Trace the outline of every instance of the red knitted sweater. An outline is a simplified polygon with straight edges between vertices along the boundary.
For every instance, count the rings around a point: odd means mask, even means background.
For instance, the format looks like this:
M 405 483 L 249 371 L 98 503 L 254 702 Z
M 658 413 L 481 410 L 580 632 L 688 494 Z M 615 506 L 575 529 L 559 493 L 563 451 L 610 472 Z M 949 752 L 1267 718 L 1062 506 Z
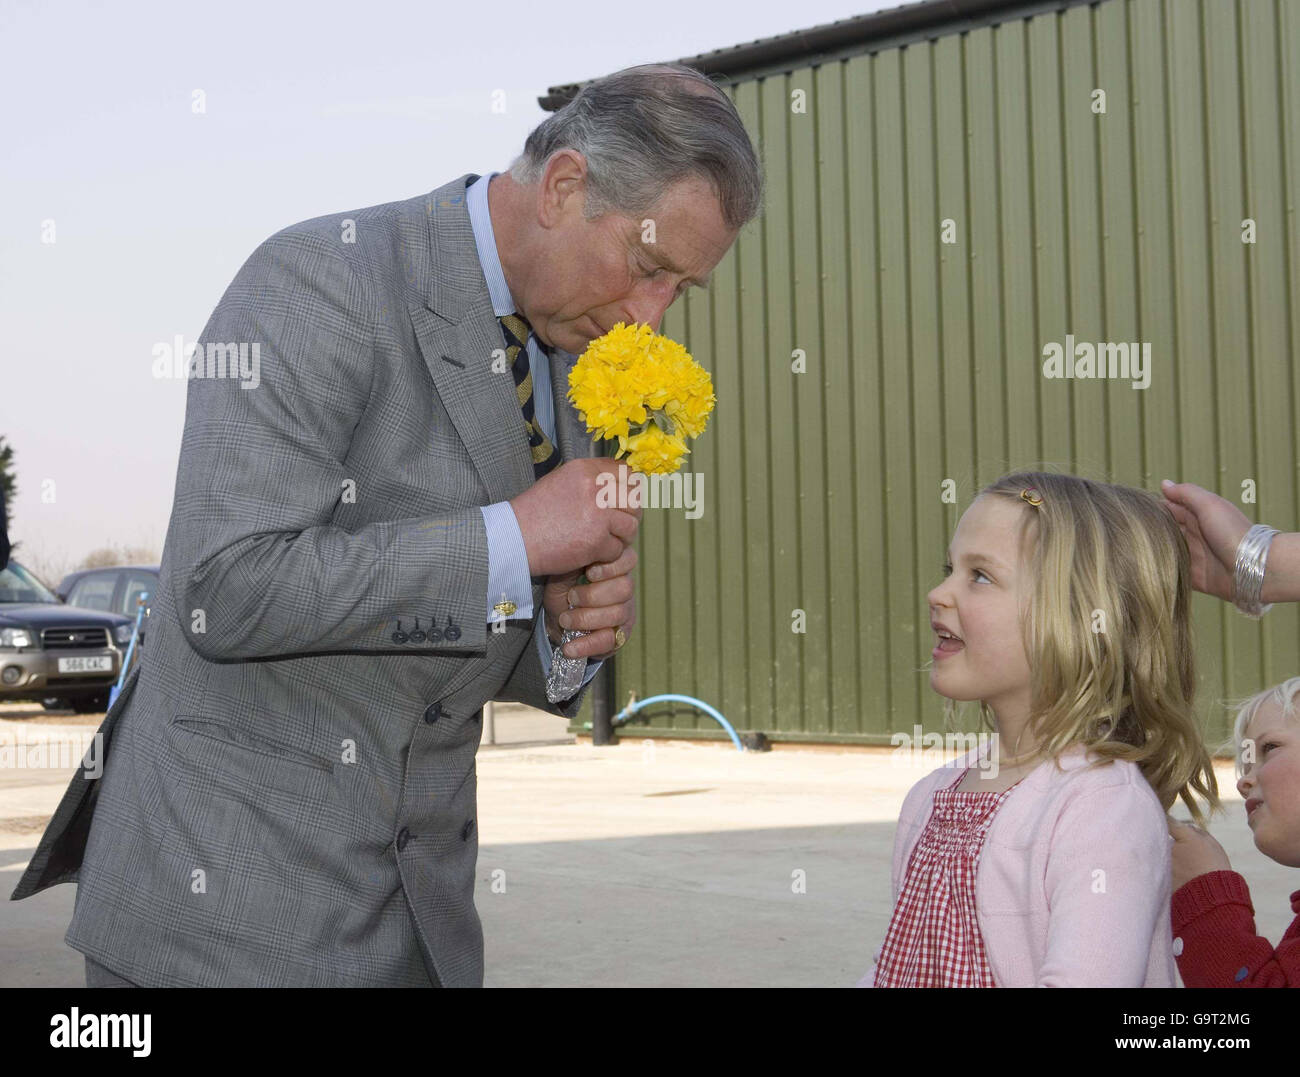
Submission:
M 1172 897 L 1171 924 L 1174 937 L 1173 950 L 1184 985 L 1188 988 L 1243 987 L 1300 987 L 1300 889 L 1290 895 L 1292 910 L 1297 914 L 1276 949 L 1266 939 L 1256 934 L 1253 907 L 1246 881 L 1235 871 L 1216 871 L 1194 877 L 1176 891 Z

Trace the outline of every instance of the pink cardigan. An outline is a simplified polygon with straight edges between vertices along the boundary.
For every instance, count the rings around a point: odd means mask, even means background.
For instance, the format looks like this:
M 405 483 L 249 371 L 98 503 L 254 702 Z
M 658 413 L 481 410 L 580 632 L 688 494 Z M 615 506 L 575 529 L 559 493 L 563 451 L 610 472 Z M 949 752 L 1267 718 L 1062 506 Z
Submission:
M 1061 755 L 1061 771 L 1050 761 L 1029 772 L 1002 805 L 986 835 L 976 880 L 976 916 L 994 980 L 1001 987 L 1172 987 L 1176 985 L 1171 926 L 1171 839 L 1159 800 L 1135 764 L 1122 761 L 1087 770 L 1083 747 L 1074 747 Z M 904 799 L 895 837 L 891 874 L 893 901 L 897 902 L 909 857 L 932 812 L 934 790 L 955 780 L 954 768 L 976 764 L 976 750 L 932 772 L 916 783 Z M 873 987 L 878 947 L 870 970 L 857 986 Z

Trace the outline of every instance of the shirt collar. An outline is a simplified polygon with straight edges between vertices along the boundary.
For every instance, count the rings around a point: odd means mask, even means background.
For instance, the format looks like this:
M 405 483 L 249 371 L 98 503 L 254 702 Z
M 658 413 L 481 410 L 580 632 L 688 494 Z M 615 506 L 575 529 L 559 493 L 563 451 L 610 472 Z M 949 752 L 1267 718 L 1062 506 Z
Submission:
M 481 176 L 467 188 L 467 201 L 469 216 L 479 259 L 489 291 L 494 313 L 498 317 L 515 313 L 516 306 L 503 272 L 499 258 L 488 206 L 488 186 L 491 179 L 499 173 L 493 172 Z

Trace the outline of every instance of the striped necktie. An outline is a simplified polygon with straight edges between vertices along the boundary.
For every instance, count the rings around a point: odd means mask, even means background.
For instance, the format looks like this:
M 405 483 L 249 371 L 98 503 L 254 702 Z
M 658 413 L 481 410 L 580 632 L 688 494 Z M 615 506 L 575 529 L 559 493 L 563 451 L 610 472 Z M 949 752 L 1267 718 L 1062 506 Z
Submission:
M 499 317 L 502 325 L 509 362 L 525 424 L 525 430 L 532 457 L 535 479 L 539 479 L 553 469 L 559 461 L 559 454 L 536 420 L 533 397 L 533 385 L 527 343 L 531 331 L 527 322 L 516 313 Z

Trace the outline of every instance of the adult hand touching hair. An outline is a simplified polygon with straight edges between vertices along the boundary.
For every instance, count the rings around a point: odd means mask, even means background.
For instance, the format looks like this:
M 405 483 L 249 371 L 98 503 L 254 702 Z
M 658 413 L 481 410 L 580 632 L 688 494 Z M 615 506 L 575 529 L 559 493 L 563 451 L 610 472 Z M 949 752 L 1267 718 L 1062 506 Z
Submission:
M 1189 547 L 1192 585 L 1195 590 L 1229 601 L 1234 601 L 1234 569 L 1239 545 L 1252 525 L 1244 513 L 1230 501 L 1193 483 L 1176 484 L 1163 479 L 1162 488 L 1166 506 L 1178 522 Z M 1283 532 L 1274 536 L 1268 551 L 1260 596 L 1260 602 L 1300 601 L 1300 534 Z

